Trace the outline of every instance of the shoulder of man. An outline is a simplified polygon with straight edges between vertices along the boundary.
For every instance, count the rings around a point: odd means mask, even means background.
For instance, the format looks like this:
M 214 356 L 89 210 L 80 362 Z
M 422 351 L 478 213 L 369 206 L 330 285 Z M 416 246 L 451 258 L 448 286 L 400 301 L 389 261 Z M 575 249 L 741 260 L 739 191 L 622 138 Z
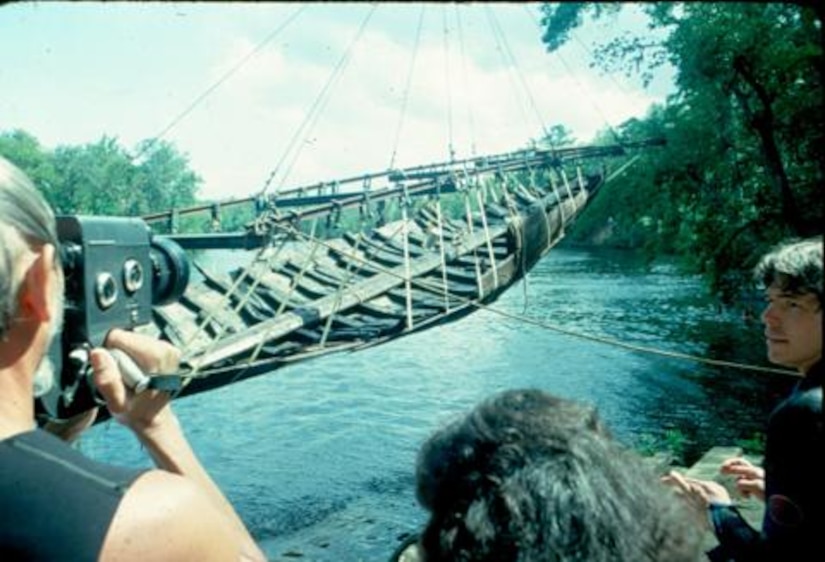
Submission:
M 136 561 L 157 560 L 197 560 L 201 562 L 235 560 L 240 560 L 240 546 L 230 524 L 200 488 L 185 478 L 162 470 L 151 470 L 139 477 L 128 490 L 119 506 L 108 532 L 101 551 L 100 560 Z

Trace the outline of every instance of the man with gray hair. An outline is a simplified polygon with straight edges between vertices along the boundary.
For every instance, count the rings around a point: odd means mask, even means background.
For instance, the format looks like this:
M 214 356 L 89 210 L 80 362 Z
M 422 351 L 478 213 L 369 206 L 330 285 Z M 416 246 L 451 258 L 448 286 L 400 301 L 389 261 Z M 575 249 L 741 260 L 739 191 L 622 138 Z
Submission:
M 728 459 L 722 464 L 721 472 L 735 476 L 739 493 L 764 499 L 765 509 L 761 532 L 749 526 L 735 507 L 726 489 L 716 482 L 689 478 L 675 471 L 664 478 L 696 505 L 706 510 L 720 545 L 707 554 L 711 561 L 820 560 L 821 534 L 825 528 L 825 431 L 823 427 L 822 308 L 823 284 L 823 237 L 819 237 L 781 245 L 763 257 L 755 270 L 756 277 L 764 285 L 767 305 L 762 315 L 768 358 L 772 363 L 796 369 L 802 378 L 790 395 L 775 408 L 768 421 L 763 468 L 738 458 Z
M 194 454 L 172 410 L 168 393 L 150 389 L 136 394 L 124 384 L 117 362 L 105 348 L 91 351 L 94 383 L 113 417 L 134 433 L 155 461 L 157 470 L 135 470 L 110 466 L 90 460 L 63 441 L 36 427 L 34 393 L 48 390 L 52 379 L 47 352 L 53 338 L 60 332 L 63 312 L 63 280 L 54 215 L 45 200 L 21 171 L 0 156 L 0 522 L 0 560 L 181 560 L 216 561 L 265 559 L 239 517 Z M 126 353 L 146 372 L 168 372 L 177 370 L 180 354 L 171 344 L 122 330 L 113 330 L 107 337 L 106 346 Z

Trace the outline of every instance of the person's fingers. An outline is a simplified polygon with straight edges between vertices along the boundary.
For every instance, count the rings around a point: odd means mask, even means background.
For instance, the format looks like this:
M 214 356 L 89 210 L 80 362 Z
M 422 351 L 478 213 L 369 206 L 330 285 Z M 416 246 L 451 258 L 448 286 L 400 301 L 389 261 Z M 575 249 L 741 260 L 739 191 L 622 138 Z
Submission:
M 742 466 L 743 467 L 734 467 L 725 471 L 724 474 L 734 476 L 738 479 L 764 479 L 764 471 L 760 467 L 750 466 L 746 467 Z
M 661 478 L 661 481 L 666 484 L 672 486 L 678 490 L 678 491 L 685 492 L 689 491 L 690 486 L 686 480 L 684 476 L 677 471 L 670 471 L 669 473 Z
M 181 354 L 177 348 L 168 342 L 153 338 L 147 335 L 115 328 L 108 333 L 105 343 L 107 347 L 120 349 L 132 357 L 145 373 L 167 373 L 176 371 L 179 366 Z
M 741 493 L 746 496 L 753 494 L 761 494 L 764 490 L 764 483 L 762 480 L 746 479 L 741 479 L 736 482 L 737 490 Z
M 672 471 L 667 475 L 662 477 L 662 481 L 673 487 L 676 494 L 682 498 L 691 509 L 695 511 L 697 515 L 702 516 L 707 506 L 707 495 L 706 484 L 704 481 L 691 478 L 676 471 Z M 701 520 L 706 521 L 704 517 Z
M 126 409 L 127 393 L 126 389 L 122 380 L 120 372 L 114 359 L 106 350 L 97 348 L 90 351 L 90 359 L 93 370 L 94 383 L 99 392 L 104 398 L 111 413 L 114 415 L 121 413 Z
M 725 460 L 721 465 L 720 470 L 723 473 L 729 473 L 732 471 L 741 470 L 745 470 L 755 467 L 749 461 L 743 458 L 739 457 L 736 457 Z

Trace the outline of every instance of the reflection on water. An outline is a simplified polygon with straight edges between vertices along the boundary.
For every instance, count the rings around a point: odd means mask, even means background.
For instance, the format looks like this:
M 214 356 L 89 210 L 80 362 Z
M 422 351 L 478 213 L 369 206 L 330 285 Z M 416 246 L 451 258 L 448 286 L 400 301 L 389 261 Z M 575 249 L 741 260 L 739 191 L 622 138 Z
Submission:
M 694 456 L 715 444 L 734 444 L 761 431 L 768 413 L 793 381 L 636 351 L 562 333 L 551 328 L 586 333 L 594 337 L 662 350 L 765 365 L 758 324 L 745 324 L 739 316 L 719 313 L 708 299 L 698 278 L 680 276 L 667 264 L 651 268 L 627 253 L 556 248 L 534 268 L 526 282 L 511 289 L 493 306 L 459 321 L 360 352 L 327 356 L 178 402 L 175 407 L 204 463 L 225 490 L 272 560 L 285 560 L 300 554 L 304 560 L 332 561 L 385 560 L 401 536 L 416 529 L 424 520 L 414 498 L 413 468 L 418 445 L 433 429 L 493 392 L 512 387 L 537 387 L 596 405 L 617 436 L 630 445 L 663 439 L 675 428 L 687 437 L 688 454 Z M 148 465 L 143 454 L 126 433 L 109 423 L 94 429 L 81 445 L 90 455 L 109 461 Z M 535 323 L 526 323 L 512 316 L 525 316 Z

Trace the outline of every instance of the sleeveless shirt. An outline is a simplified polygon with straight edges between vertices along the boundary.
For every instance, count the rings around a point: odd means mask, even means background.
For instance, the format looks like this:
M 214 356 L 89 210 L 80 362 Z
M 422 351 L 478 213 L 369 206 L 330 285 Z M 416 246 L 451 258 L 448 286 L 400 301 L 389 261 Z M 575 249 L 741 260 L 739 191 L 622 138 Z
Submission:
M 109 527 L 120 502 L 128 488 L 143 471 L 109 466 L 87 458 L 60 439 L 44 431 L 39 429 L 13 436 L 0 442 L 0 560 L 54 561 L 97 561 Z

